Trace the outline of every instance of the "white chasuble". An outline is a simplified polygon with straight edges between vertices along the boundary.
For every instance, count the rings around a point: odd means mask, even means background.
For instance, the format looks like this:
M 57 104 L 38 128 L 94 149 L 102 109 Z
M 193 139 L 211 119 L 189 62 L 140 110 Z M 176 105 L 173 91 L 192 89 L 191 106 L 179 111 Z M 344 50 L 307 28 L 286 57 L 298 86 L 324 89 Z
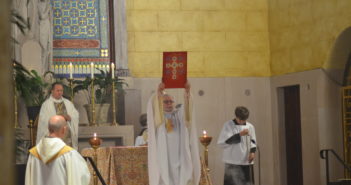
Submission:
M 61 139 L 57 138 L 43 138 L 36 146 L 30 150 L 30 153 L 26 168 L 25 185 L 88 185 L 90 181 L 90 173 L 86 162 L 77 151 L 72 148 L 67 146 Z
M 51 117 L 57 115 L 61 115 L 66 113 L 71 117 L 71 121 L 67 121 L 68 128 L 68 133 L 66 137 L 64 139 L 66 142 L 66 144 L 71 146 L 77 150 L 78 148 L 78 132 L 79 118 L 79 114 L 77 110 L 75 108 L 72 102 L 62 97 L 61 99 L 57 100 L 51 96 L 42 104 L 42 105 L 40 110 L 37 134 L 36 143 L 38 144 L 40 140 L 46 136 L 49 133 L 48 128 L 48 122 Z
M 149 185 L 198 185 L 200 178 L 200 156 L 198 148 L 198 138 L 196 132 L 195 120 L 193 118 L 187 125 L 184 114 L 184 108 L 182 107 L 169 114 L 157 115 L 160 113 L 159 108 L 160 103 L 157 96 L 153 95 L 149 100 L 147 110 L 148 134 L 149 143 L 148 148 Z

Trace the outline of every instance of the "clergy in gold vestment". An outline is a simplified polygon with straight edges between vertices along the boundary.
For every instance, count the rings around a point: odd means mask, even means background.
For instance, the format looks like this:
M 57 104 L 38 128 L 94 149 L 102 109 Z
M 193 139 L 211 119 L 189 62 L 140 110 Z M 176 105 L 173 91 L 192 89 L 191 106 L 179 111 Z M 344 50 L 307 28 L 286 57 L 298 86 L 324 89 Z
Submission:
M 50 133 L 40 140 L 38 144 L 30 150 L 29 158 L 27 164 L 25 180 L 25 185 L 88 185 L 90 180 L 90 174 L 86 162 L 77 151 L 67 145 L 61 140 L 64 136 L 67 129 L 67 124 L 65 120 L 62 116 L 54 116 L 49 120 L 48 127 Z
M 200 161 L 199 157 L 197 132 L 194 117 L 192 114 L 191 103 L 189 103 L 190 96 L 189 92 L 190 88 L 189 84 L 186 85 L 185 100 L 185 105 L 175 109 L 173 97 L 167 94 L 163 94 L 164 84 L 160 83 L 158 91 L 158 94 L 151 97 L 148 103 L 147 112 L 148 132 L 149 146 L 148 150 L 149 184 L 152 185 L 198 185 L 200 177 Z
M 78 133 L 79 115 L 72 102 L 62 97 L 63 93 L 63 85 L 60 83 L 54 83 L 52 86 L 51 94 L 49 98 L 42 104 L 39 116 L 39 120 L 37 134 L 36 143 L 38 144 L 41 139 L 45 137 L 48 133 L 48 121 L 52 116 L 56 115 L 60 115 L 64 117 L 67 122 L 68 128 L 67 133 L 63 139 L 63 140 L 67 145 L 71 146 L 77 150 L 78 148 Z

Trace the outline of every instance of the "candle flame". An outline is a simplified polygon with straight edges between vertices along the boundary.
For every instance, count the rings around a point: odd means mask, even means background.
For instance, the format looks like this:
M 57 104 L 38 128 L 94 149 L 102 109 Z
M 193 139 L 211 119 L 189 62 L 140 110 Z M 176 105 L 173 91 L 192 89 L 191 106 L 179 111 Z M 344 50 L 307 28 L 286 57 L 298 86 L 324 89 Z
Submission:
M 203 130 L 203 137 L 207 137 L 207 134 L 206 130 Z
M 94 132 L 94 138 L 98 137 L 97 136 L 96 132 L 95 134 Z
M 94 76 L 94 63 L 92 61 L 90 65 L 91 65 L 91 70 L 90 68 L 91 72 L 91 77 L 93 80 Z

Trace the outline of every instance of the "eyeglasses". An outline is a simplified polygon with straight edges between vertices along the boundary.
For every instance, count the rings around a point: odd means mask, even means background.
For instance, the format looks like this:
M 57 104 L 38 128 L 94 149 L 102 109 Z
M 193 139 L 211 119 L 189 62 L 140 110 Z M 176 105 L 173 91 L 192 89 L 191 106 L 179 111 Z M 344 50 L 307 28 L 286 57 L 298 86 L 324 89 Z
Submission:
M 170 104 L 174 102 L 173 100 L 164 100 L 163 103 L 166 104 Z

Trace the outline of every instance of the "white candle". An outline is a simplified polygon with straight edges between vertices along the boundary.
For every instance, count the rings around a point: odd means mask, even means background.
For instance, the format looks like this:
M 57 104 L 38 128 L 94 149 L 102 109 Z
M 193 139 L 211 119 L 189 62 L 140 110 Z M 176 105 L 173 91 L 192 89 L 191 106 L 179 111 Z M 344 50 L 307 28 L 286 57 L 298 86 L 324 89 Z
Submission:
M 207 137 L 207 134 L 206 130 L 203 130 L 203 137 Z
M 92 61 L 91 63 L 91 77 L 93 80 L 94 76 L 94 65 Z
M 111 63 L 111 71 L 112 79 L 114 79 L 114 63 Z
M 73 79 L 73 66 L 71 61 L 69 65 L 70 71 L 70 79 Z

